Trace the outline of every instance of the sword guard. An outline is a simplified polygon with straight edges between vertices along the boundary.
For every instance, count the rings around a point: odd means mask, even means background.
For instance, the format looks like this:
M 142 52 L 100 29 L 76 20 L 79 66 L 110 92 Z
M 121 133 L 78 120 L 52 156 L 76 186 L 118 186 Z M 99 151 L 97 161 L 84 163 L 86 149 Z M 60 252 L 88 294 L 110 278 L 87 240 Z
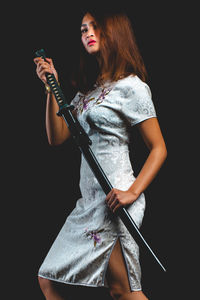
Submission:
M 73 111 L 74 107 L 73 105 L 64 104 L 64 105 L 60 107 L 58 112 L 57 113 L 58 116 L 62 116 L 63 113 L 67 110 Z

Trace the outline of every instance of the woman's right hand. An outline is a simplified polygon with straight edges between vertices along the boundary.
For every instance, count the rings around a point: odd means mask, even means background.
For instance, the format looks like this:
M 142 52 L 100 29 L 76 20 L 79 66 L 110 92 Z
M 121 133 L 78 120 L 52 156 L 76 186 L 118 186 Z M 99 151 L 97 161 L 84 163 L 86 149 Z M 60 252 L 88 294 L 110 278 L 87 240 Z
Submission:
M 36 68 L 36 72 L 39 78 L 40 79 L 41 79 L 44 84 L 47 85 L 47 82 L 45 74 L 48 73 L 54 74 L 55 77 L 58 82 L 58 75 L 56 70 L 55 69 L 52 59 L 48 58 L 46 58 L 47 62 L 42 58 L 41 57 L 37 57 L 33 59 L 37 67 Z

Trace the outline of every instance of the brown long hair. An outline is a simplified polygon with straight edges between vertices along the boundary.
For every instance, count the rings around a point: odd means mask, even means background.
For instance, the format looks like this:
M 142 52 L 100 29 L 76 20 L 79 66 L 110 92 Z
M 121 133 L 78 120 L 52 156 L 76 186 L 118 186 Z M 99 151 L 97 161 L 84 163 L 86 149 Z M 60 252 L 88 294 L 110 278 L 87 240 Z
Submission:
M 138 48 L 134 32 L 130 21 L 127 15 L 123 12 L 97 12 L 93 10 L 87 10 L 87 13 L 91 14 L 95 20 L 100 30 L 100 49 L 98 53 L 94 55 L 88 54 L 81 42 L 80 45 L 80 56 L 77 70 L 74 74 L 73 81 L 79 91 L 85 93 L 92 89 L 96 82 L 103 82 L 107 80 L 115 81 L 133 74 L 139 76 L 143 81 L 147 81 L 147 72 L 142 57 Z

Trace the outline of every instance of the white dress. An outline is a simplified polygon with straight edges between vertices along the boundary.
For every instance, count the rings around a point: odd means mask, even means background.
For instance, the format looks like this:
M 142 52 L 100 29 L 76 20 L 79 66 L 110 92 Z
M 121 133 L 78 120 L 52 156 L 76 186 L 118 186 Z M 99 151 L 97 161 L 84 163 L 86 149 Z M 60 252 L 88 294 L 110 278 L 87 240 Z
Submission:
M 110 256 L 117 239 L 120 240 L 128 274 L 131 291 L 136 291 L 141 290 L 141 271 L 139 259 L 139 251 L 138 246 L 120 219 L 109 210 L 105 202 L 106 196 L 92 172 L 83 156 L 81 157 L 80 179 L 80 184 L 81 198 L 77 200 L 75 207 L 66 220 L 61 230 L 50 249 L 39 270 L 39 276 L 60 282 L 68 284 L 96 287 L 104 286 L 108 288 L 105 276 Z M 78 93 L 72 101 L 77 113 L 77 117 L 80 123 L 85 130 L 92 142 L 91 148 L 93 152 L 113 187 L 123 190 L 127 190 L 133 183 L 135 179 L 129 156 L 129 147 L 128 149 L 130 127 L 149 118 L 156 117 L 156 113 L 148 85 L 142 81 L 136 76 L 129 76 L 114 83 L 108 82 L 102 86 L 97 86 L 85 95 Z M 142 193 L 137 200 L 127 208 L 128 211 L 139 228 L 141 225 L 145 208 L 145 197 Z

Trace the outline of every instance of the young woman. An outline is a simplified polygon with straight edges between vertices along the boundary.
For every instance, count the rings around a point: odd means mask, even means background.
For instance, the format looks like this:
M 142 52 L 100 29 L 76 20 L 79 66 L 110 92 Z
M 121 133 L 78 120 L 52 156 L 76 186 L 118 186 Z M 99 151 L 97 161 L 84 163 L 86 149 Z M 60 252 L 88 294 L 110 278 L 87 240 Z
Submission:
M 74 113 L 92 141 L 91 148 L 114 188 L 106 197 L 84 158 L 82 157 L 80 173 L 80 186 L 82 197 L 77 201 L 76 206 L 68 217 L 39 270 L 39 282 L 44 295 L 49 300 L 63 299 L 54 288 L 52 282 L 56 281 L 68 284 L 97 287 L 104 286 L 109 288 L 111 296 L 117 300 L 146 300 L 147 298 L 142 291 L 141 282 L 141 272 L 139 260 L 139 249 L 134 240 L 116 214 L 117 209 L 121 206 L 125 206 L 139 227 L 142 223 L 145 207 L 145 198 L 143 193 L 155 177 L 166 158 L 167 152 L 164 140 L 158 122 L 149 87 L 145 82 L 146 78 L 146 70 L 137 46 L 130 22 L 127 16 L 121 13 L 98 15 L 88 11 L 82 19 L 81 28 L 81 39 L 82 49 L 80 57 L 80 68 L 73 80 L 78 91 L 72 102 L 75 108 Z M 54 97 L 48 88 L 45 77 L 46 72 L 53 73 L 58 80 L 58 75 L 50 58 L 46 62 L 41 58 L 34 58 L 37 68 L 37 74 L 47 87 L 46 126 L 48 140 L 51 145 L 57 145 L 62 143 L 70 137 L 70 133 L 63 119 L 57 116 L 58 106 Z M 149 150 L 149 154 L 136 179 L 130 162 L 128 146 L 130 130 L 133 125 L 137 126 Z

